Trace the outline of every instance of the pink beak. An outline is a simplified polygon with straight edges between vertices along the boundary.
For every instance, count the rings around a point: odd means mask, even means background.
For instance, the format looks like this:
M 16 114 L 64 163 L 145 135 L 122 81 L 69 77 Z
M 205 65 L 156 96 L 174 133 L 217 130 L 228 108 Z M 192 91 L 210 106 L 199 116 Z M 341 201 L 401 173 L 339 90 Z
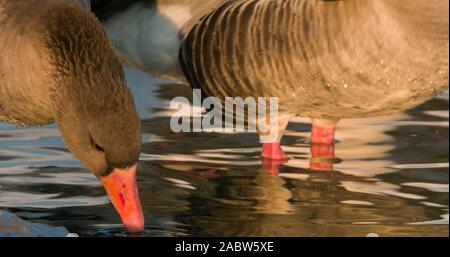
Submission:
M 131 233 L 141 232 L 144 228 L 144 218 L 138 192 L 137 184 L 136 180 L 137 164 L 127 169 L 114 169 L 108 176 L 100 178 L 114 206 L 118 212 L 127 231 Z

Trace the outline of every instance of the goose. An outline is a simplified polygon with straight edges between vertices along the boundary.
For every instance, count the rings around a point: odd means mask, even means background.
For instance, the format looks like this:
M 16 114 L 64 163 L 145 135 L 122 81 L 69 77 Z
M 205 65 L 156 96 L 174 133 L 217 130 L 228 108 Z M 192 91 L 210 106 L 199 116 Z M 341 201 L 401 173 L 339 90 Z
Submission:
M 73 155 L 100 179 L 121 218 L 126 229 L 130 232 L 138 232 L 144 228 L 144 220 L 137 187 L 136 174 L 141 145 L 140 120 L 135 107 L 132 94 L 125 81 L 122 65 L 100 22 L 77 1 L 65 0 L 49 0 L 45 1 L 25 0 L 10 1 L 0 0 L 0 120 L 18 126 L 40 126 L 55 122 L 60 130 L 63 140 Z
M 104 1 L 92 1 L 92 10 L 99 17 L 125 63 L 155 75 L 187 82 L 194 88 L 202 89 L 206 95 L 216 97 L 223 101 L 227 97 L 278 97 L 278 116 L 275 120 L 275 136 L 269 138 L 261 132 L 262 158 L 272 161 L 284 161 L 288 159 L 280 143 L 286 128 L 293 117 L 302 116 L 312 119 L 311 142 L 313 159 L 334 157 L 335 130 L 339 120 L 375 116 L 399 112 L 423 103 L 448 89 L 449 28 L 448 1 L 440 0 L 345 0 L 337 1 L 315 0 L 178 0 L 130 1 L 122 0 Z M 311 167 L 326 169 L 331 164 L 312 161 Z

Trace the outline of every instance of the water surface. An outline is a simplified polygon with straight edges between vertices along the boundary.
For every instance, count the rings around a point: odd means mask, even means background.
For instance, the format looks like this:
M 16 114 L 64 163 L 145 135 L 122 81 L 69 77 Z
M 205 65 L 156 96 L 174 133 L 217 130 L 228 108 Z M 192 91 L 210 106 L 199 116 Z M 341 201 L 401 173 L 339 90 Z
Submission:
M 296 119 L 290 126 L 283 140 L 284 148 L 293 159 L 276 170 L 267 170 L 261 163 L 257 136 L 253 134 L 173 134 L 169 127 L 170 116 L 169 101 L 176 96 L 188 96 L 192 94 L 188 87 L 168 81 L 156 80 L 136 70 L 126 70 L 128 82 L 134 93 L 142 120 L 144 141 L 139 174 L 140 193 L 147 225 L 144 236 L 365 236 L 371 232 L 384 236 L 448 236 L 449 230 L 449 170 L 448 149 L 449 96 L 445 94 L 406 112 L 384 117 L 341 121 L 337 131 L 336 157 L 341 161 L 334 166 L 334 171 L 316 171 L 308 168 L 310 156 L 308 141 L 310 126 L 308 119 Z M 67 151 L 54 125 L 36 128 L 17 128 L 0 122 L 0 210 L 13 214 L 28 222 L 60 227 L 83 236 L 126 236 L 119 219 L 98 180 L 75 160 Z

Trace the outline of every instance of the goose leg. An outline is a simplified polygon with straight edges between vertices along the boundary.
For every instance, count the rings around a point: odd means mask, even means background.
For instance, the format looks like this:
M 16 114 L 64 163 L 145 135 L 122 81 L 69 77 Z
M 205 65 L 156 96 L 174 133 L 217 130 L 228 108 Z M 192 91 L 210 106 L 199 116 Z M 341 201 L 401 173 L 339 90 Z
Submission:
M 274 176 L 278 176 L 279 168 L 282 164 L 287 163 L 287 162 L 289 158 L 287 154 L 285 154 L 281 147 L 280 141 L 276 141 L 278 142 L 268 143 L 262 143 L 262 169 L 269 174 Z
M 310 169 L 323 170 L 333 170 L 333 162 L 335 155 L 335 128 L 338 121 L 333 120 L 317 119 L 313 119 L 312 126 L 310 142 L 311 146 L 310 147 L 312 158 L 310 164 Z
M 289 159 L 289 158 L 284 152 L 281 147 L 280 143 L 284 133 L 292 116 L 290 115 L 281 115 L 277 118 L 278 126 L 277 130 L 271 126 L 271 135 L 260 133 L 260 138 L 262 145 L 262 158 L 266 160 L 279 161 L 283 163 Z

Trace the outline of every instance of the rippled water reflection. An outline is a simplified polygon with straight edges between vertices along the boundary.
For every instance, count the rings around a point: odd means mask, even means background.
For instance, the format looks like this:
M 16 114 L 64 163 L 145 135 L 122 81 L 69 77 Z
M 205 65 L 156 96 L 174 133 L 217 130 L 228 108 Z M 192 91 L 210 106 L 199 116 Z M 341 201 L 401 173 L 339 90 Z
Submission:
M 284 139 L 285 150 L 294 159 L 277 170 L 267 170 L 260 162 L 258 136 L 250 134 L 174 134 L 170 132 L 168 101 L 177 95 L 191 96 L 190 88 L 165 81 L 155 80 L 137 71 L 127 69 L 127 77 L 137 99 L 137 103 L 143 122 L 144 143 L 139 177 L 140 191 L 147 223 L 145 236 L 156 236 L 364 236 L 372 232 L 384 236 L 449 236 L 448 194 L 449 190 L 448 129 L 449 116 L 448 93 L 412 110 L 397 115 L 357 120 L 343 120 L 338 127 L 336 153 L 341 162 L 335 165 L 335 172 L 309 170 L 309 148 L 308 141 L 310 125 L 308 119 L 297 119 L 289 128 Z M 55 126 L 19 129 L 0 122 L 0 209 L 14 214 L 30 222 L 66 227 L 69 231 L 84 235 L 108 235 L 125 236 L 118 216 L 110 204 L 100 183 L 67 152 Z

